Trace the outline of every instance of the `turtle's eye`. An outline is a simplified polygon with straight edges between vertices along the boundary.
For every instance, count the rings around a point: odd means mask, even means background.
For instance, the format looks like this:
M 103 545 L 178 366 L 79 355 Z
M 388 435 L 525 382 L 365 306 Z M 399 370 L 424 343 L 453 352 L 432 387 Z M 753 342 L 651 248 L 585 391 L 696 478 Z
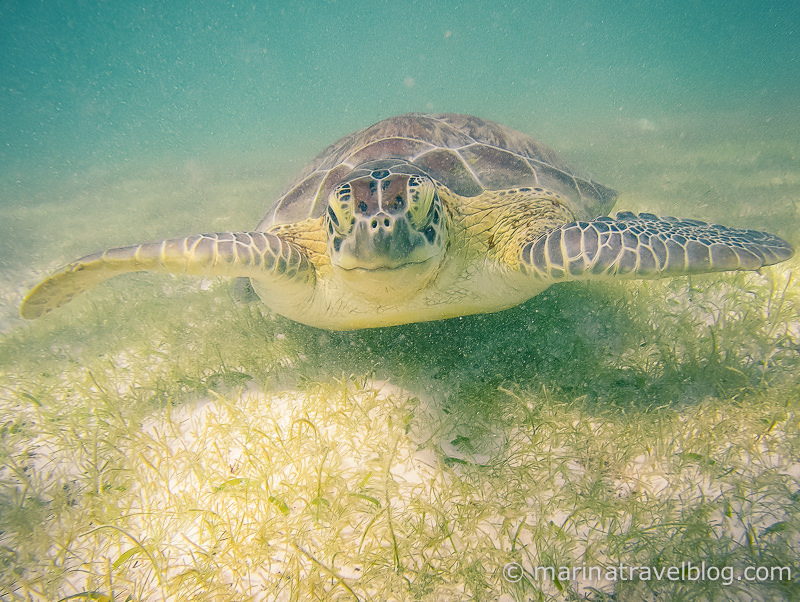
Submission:
M 353 212 L 353 197 L 350 183 L 344 183 L 335 189 L 331 195 L 328 206 L 327 214 L 328 230 L 330 234 L 336 233 L 345 235 L 349 233 L 352 229 L 354 221 Z
M 409 178 L 408 183 L 408 196 L 409 202 L 408 215 L 413 226 L 420 230 L 426 227 L 430 221 L 434 209 L 433 205 L 436 198 L 436 188 L 433 182 L 428 178 L 414 175 Z

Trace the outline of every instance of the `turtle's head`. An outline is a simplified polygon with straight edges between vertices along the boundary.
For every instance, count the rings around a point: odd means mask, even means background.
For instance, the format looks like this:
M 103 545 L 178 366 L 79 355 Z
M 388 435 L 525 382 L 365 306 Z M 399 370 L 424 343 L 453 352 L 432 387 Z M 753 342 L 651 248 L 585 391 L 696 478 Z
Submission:
M 400 160 L 384 160 L 365 163 L 356 168 L 331 193 L 325 218 L 328 237 L 328 250 L 331 261 L 352 288 L 364 296 L 372 298 L 410 294 L 421 289 L 437 271 L 445 252 L 446 242 L 446 225 L 445 214 L 436 183 L 419 168 L 408 162 Z

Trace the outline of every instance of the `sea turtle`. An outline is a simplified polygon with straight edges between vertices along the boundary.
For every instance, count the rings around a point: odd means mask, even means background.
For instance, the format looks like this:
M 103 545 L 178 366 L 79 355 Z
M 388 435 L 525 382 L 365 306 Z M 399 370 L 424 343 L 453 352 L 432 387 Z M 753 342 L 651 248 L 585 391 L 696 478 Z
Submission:
M 553 151 L 521 133 L 481 118 L 452 114 L 410 114 L 390 118 L 345 137 L 327 148 L 311 163 L 253 231 L 203 234 L 106 250 L 80 258 L 44 280 L 29 293 L 21 307 L 22 318 L 38 318 L 96 284 L 118 274 L 145 270 L 211 276 L 247 277 L 261 300 L 275 312 L 302 323 L 326 329 L 341 330 L 387 326 L 505 309 L 525 301 L 556 282 L 581 279 L 648 278 L 727 270 L 753 270 L 788 259 L 794 252 L 786 242 L 769 233 L 641 213 L 619 212 L 615 218 L 604 217 L 616 200 L 615 191 L 575 174 Z

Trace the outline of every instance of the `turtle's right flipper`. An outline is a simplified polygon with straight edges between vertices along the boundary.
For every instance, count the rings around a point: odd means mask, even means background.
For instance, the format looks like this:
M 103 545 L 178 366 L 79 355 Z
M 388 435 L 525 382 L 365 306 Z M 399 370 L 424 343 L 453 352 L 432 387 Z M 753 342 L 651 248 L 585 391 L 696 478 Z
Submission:
M 82 257 L 61 269 L 36 286 L 25 298 L 20 309 L 20 315 L 26 319 L 35 319 L 68 302 L 76 295 L 116 275 L 140 271 L 153 271 L 193 275 L 287 279 L 312 287 L 315 279 L 315 270 L 304 252 L 295 245 L 274 235 L 261 232 L 238 232 L 193 235 L 188 237 L 110 249 Z
M 646 213 L 619 212 L 615 218 L 601 217 L 588 222 L 574 222 L 554 229 L 521 247 L 520 260 L 523 270 L 541 279 L 556 281 L 611 277 L 652 278 L 732 270 L 754 270 L 789 259 L 793 254 L 792 247 L 779 237 L 760 231 L 731 228 L 699 221 L 656 216 Z

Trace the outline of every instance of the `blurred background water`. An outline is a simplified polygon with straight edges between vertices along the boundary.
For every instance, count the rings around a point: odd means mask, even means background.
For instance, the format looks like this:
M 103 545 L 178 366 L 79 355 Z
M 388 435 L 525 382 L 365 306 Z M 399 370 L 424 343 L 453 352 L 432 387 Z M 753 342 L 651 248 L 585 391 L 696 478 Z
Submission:
M 307 140 L 328 141 L 390 115 L 410 111 L 468 112 L 506 123 L 540 125 L 587 124 L 619 112 L 639 117 L 711 111 L 745 111 L 765 116 L 786 111 L 796 116 L 800 94 L 800 12 L 794 2 L 711 1 L 567 2 L 335 2 L 127 2 L 6 0 L 0 10 L 0 44 L 2 48 L 0 148 L 3 177 L 27 181 L 42 171 L 60 174 L 106 162 L 117 163 L 169 154 L 192 157 L 258 149 L 319 150 L 307 147 Z

